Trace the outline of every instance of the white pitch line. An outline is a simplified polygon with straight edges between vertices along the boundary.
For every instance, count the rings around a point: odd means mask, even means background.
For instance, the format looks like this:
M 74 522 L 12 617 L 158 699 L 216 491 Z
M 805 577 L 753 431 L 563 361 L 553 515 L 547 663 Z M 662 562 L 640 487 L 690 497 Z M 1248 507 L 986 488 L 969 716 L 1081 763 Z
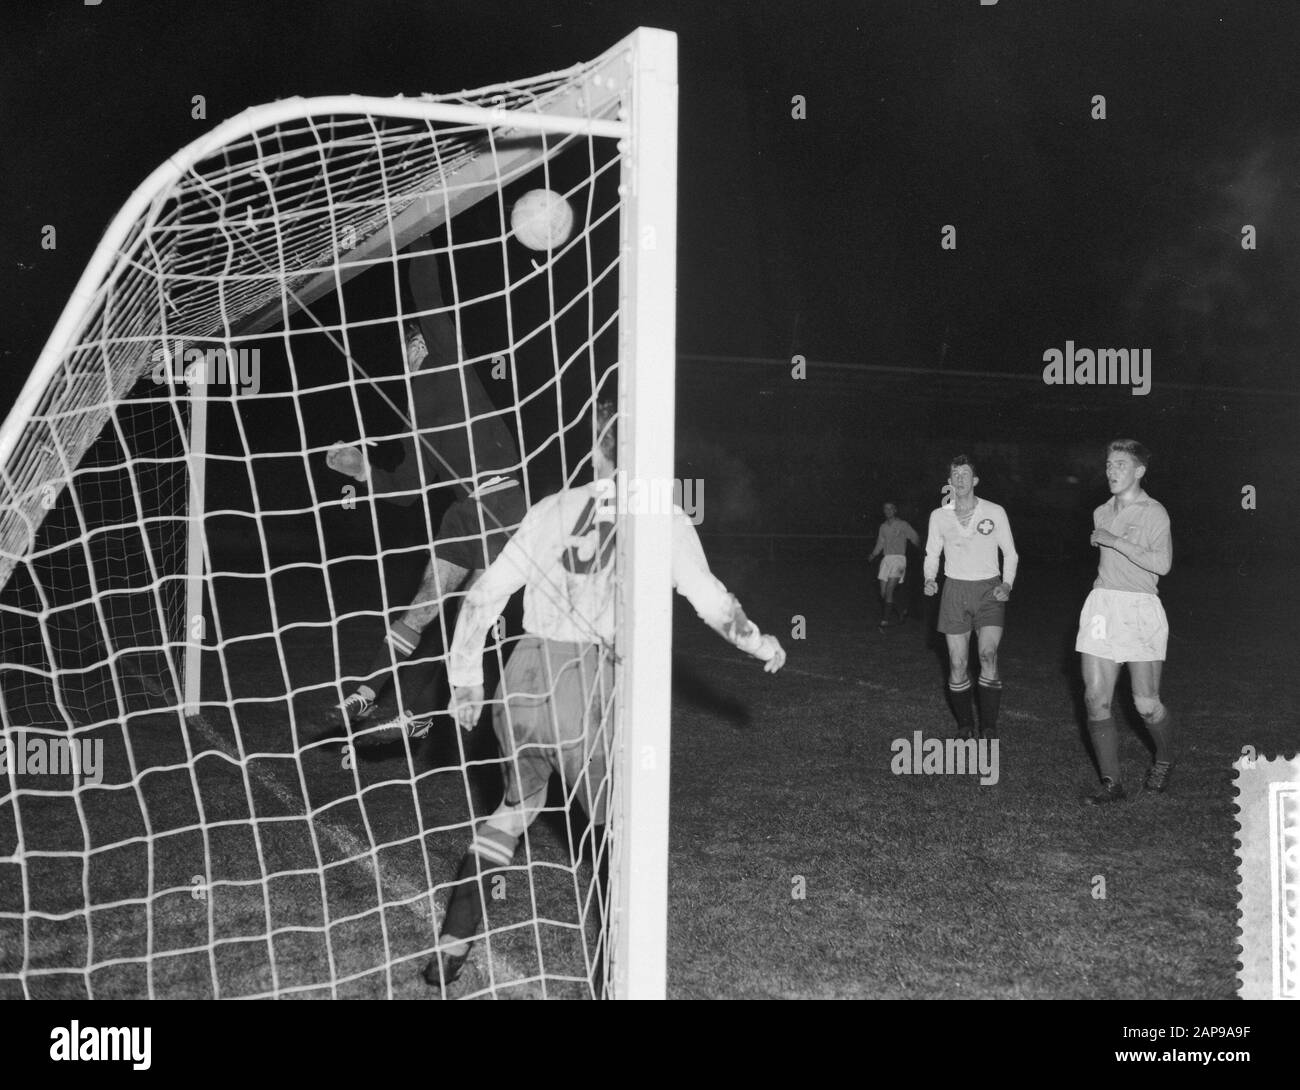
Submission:
M 825 681 L 844 683 L 891 695 L 902 696 L 911 695 L 910 691 L 857 678 L 825 674 L 786 666 L 779 673 Z M 752 669 L 752 664 L 744 659 L 739 659 L 734 656 L 727 656 L 693 653 L 691 658 L 723 663 L 740 668 Z M 1030 714 L 1010 709 L 1002 709 L 999 714 L 1011 719 L 1034 720 L 1038 718 Z
M 406 908 L 419 919 L 436 929 L 437 923 L 433 910 L 428 907 L 429 891 L 400 877 L 385 876 L 379 868 L 378 859 L 369 857 L 366 845 L 354 834 L 345 828 L 311 819 L 334 846 L 348 855 L 348 861 L 362 868 L 369 874 L 378 873 L 381 888 L 390 902 L 394 901 L 390 894 L 396 892 L 404 902 L 401 907 Z M 495 951 L 495 971 L 498 987 L 520 978 L 524 975 L 511 959 Z M 192 722 L 210 744 L 238 760 L 201 716 L 197 714 L 185 717 L 187 722 Z M 297 804 L 298 799 L 277 781 L 263 774 L 253 773 L 284 804 Z
M 371 875 L 378 875 L 381 890 L 385 895 L 386 904 L 399 904 L 427 923 L 434 923 L 434 913 L 427 905 L 429 891 L 399 876 L 385 875 L 370 848 L 350 830 L 332 823 L 311 818 L 312 824 L 330 844 L 344 855 L 347 861 Z M 290 810 L 305 808 L 305 800 L 298 798 L 273 777 L 256 769 L 248 768 L 248 772 Z M 210 746 L 224 753 L 239 765 L 241 761 L 200 714 L 184 716 L 186 723 L 194 725 Z
M 880 692 L 899 695 L 903 695 L 903 690 L 893 686 L 888 686 L 858 678 L 831 675 L 785 666 L 779 673 L 783 675 L 791 675 L 812 678 L 817 680 L 847 683 Z M 753 663 L 744 658 L 707 654 L 691 653 L 691 659 L 703 659 L 749 669 L 753 669 Z
M 399 877 L 385 876 L 366 844 L 345 828 L 309 817 L 313 825 L 349 862 L 371 875 L 377 874 L 382 892 L 390 903 L 400 904 L 423 922 L 435 923 L 434 912 L 424 902 L 430 891 Z M 291 811 L 306 807 L 306 799 L 301 800 L 271 776 L 248 767 L 249 773 Z M 225 754 L 240 767 L 244 767 L 237 754 L 228 747 L 200 713 L 182 717 L 185 723 L 192 724 L 213 748 Z M 167 693 L 156 681 L 140 672 L 133 675 L 165 704 L 172 703 Z M 398 896 L 394 898 L 390 896 L 394 891 Z

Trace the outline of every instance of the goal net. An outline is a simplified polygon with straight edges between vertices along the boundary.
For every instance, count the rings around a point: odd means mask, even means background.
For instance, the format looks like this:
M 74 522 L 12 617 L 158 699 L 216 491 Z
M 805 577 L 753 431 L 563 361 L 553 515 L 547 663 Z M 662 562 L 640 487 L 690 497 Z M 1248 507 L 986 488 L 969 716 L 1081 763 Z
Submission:
M 389 715 L 422 700 L 439 710 L 428 735 L 365 746 L 329 724 L 415 596 L 437 536 L 486 552 L 493 515 L 470 529 L 442 516 L 456 501 L 512 480 L 527 502 L 590 481 L 597 402 L 617 405 L 620 470 L 634 478 L 671 479 L 673 427 L 676 64 L 674 35 L 643 28 L 597 59 L 560 72 L 446 96 L 292 99 L 248 110 L 184 149 L 146 179 L 108 229 L 0 433 L 0 997 L 399 997 L 431 994 L 419 972 L 435 953 L 439 923 L 473 832 L 498 805 L 513 756 L 492 731 L 493 686 L 522 631 L 517 603 L 495 625 L 484 657 L 489 712 L 467 733 L 447 714 L 446 656 L 464 589 L 448 595 L 407 665 L 387 672 Z M 525 833 L 513 861 L 481 888 L 483 920 L 455 997 L 655 996 L 664 992 L 670 583 L 668 520 L 618 515 L 615 526 L 616 637 L 597 651 L 614 669 L 590 745 L 607 757 L 608 775 L 589 786 L 553 779 L 542 816 Z M 534 188 L 561 193 L 574 213 L 571 233 L 548 249 L 527 248 L 510 224 L 513 205 Z M 427 360 L 441 396 L 424 406 L 405 345 L 413 328 L 446 332 Z M 372 471 L 364 483 L 326 464 L 336 443 L 364 452 Z M 478 465 L 475 429 L 509 437 L 509 464 Z M 594 824 L 578 801 L 598 796 L 607 820 Z

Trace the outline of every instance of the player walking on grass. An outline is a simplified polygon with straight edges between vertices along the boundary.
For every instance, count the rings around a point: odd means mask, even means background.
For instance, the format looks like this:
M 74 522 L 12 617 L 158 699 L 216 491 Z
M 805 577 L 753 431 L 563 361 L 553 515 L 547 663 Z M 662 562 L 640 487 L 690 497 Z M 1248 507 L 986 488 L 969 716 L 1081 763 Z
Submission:
M 474 939 L 482 935 L 491 873 L 511 864 L 521 837 L 541 810 L 552 771 L 561 774 L 567 796 L 574 794 L 594 826 L 605 822 L 615 635 L 614 520 L 615 417 L 610 402 L 597 406 L 597 442 L 592 456 L 597 479 L 588 486 L 565 490 L 541 500 L 528 513 L 516 533 L 466 597 L 457 622 L 448 664 L 453 690 L 451 711 L 465 730 L 474 728 L 484 704 L 482 661 L 485 635 L 513 593 L 524 586 L 524 634 L 506 663 L 493 707 L 493 726 L 504 762 L 505 789 L 502 804 L 478 828 L 461 862 L 440 933 L 438 954 L 423 971 L 429 985 L 444 987 L 459 977 Z M 706 623 L 738 648 L 764 662 L 764 670 L 773 674 L 784 665 L 786 655 L 776 638 L 762 633 L 710 570 L 694 526 L 679 507 L 672 510 L 672 581 Z
M 908 611 L 905 598 L 900 610 L 895 607 L 895 596 L 897 588 L 903 583 L 906 571 L 906 547 L 908 542 L 919 548 L 919 538 L 912 525 L 897 517 L 897 506 L 891 502 L 886 502 L 883 507 L 885 518 L 880 527 L 875 547 L 868 558 L 869 564 L 878 555 L 883 555 L 878 572 L 878 580 L 880 585 L 881 613 L 880 628 L 886 628 L 892 623 L 902 623 L 906 618 Z M 897 622 L 890 622 L 890 612 L 897 614 Z
M 930 513 L 924 565 L 925 595 L 936 594 L 940 553 L 944 558 L 945 583 L 940 604 L 938 630 L 945 634 L 949 659 L 948 692 L 961 739 L 975 737 L 975 727 L 968 664 L 971 631 L 976 631 L 980 666 L 979 689 L 980 732 L 984 737 L 995 738 L 1002 688 L 997 656 L 1004 625 L 1005 609 L 1016 576 L 1018 557 L 1006 512 L 1000 505 L 977 497 L 974 490 L 978 482 L 974 466 L 965 455 L 959 455 L 950 462 L 951 501 Z M 1002 551 L 1002 570 L 999 574 L 998 549 Z
M 338 444 L 327 454 L 327 464 L 335 471 L 371 485 L 375 497 L 406 507 L 421 499 L 428 482 L 437 481 L 454 489 L 457 499 L 444 513 L 431 548 L 432 554 L 411 606 L 389 626 L 384 642 L 358 682 L 339 707 L 338 722 L 350 726 L 373 716 L 381 690 L 393 679 L 396 667 L 414 655 L 425 631 L 439 615 L 445 597 L 464 586 L 496 557 L 526 511 L 525 496 L 516 477 L 521 466 L 516 442 L 485 391 L 472 366 L 462 365 L 453 317 L 444 309 L 436 256 L 425 239 L 409 263 L 409 281 L 419 320 L 407 324 L 406 352 L 415 433 L 402 441 L 402 459 L 392 472 L 371 465 L 362 447 Z M 415 693 L 434 688 L 438 674 L 435 666 L 416 671 L 409 688 Z
M 1090 544 L 1099 548 L 1098 576 L 1080 614 L 1076 650 L 1080 652 L 1089 732 L 1102 780 L 1101 790 L 1087 801 L 1093 804 L 1105 804 L 1125 798 L 1119 759 L 1119 739 L 1110 708 L 1121 665 L 1127 664 L 1135 704 L 1155 744 L 1155 759 L 1145 778 L 1145 788 L 1164 793 L 1174 764 L 1172 717 L 1160 701 L 1159 688 L 1168 635 L 1167 619 L 1157 592 L 1158 578 L 1170 572 L 1172 561 L 1171 523 L 1166 509 L 1143 490 L 1142 483 L 1150 461 L 1150 451 L 1134 439 L 1113 440 L 1107 448 L 1105 468 L 1112 499 L 1095 509 Z

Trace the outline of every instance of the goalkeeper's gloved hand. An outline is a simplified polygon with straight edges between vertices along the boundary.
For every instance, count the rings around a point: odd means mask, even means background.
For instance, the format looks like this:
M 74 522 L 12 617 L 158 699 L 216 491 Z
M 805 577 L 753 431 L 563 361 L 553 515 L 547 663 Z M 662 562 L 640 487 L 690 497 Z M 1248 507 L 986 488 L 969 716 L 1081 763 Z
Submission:
M 330 448 L 326 456 L 326 464 L 333 470 L 358 481 L 367 481 L 369 474 L 368 458 L 360 447 L 338 441 Z
M 764 661 L 764 672 L 773 673 L 779 671 L 786 661 L 786 653 L 776 638 L 771 635 L 764 635 L 757 651 L 754 652 L 755 657 Z
M 453 687 L 449 710 L 462 728 L 467 732 L 473 729 L 480 716 L 485 697 L 483 685 L 473 685 L 471 686 L 457 686 Z

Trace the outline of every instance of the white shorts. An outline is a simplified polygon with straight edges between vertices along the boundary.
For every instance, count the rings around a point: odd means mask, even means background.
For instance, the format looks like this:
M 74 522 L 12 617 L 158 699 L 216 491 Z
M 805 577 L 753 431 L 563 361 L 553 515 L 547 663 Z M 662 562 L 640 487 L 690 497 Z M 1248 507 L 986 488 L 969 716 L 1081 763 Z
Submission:
M 906 570 L 906 557 L 902 555 L 884 555 L 881 560 L 879 567 L 878 580 L 883 582 L 892 579 L 897 579 L 900 583 L 903 582 Z
M 1120 663 L 1166 660 L 1168 626 L 1165 612 L 1158 596 L 1154 594 L 1093 588 L 1086 600 L 1080 614 L 1076 651 Z

